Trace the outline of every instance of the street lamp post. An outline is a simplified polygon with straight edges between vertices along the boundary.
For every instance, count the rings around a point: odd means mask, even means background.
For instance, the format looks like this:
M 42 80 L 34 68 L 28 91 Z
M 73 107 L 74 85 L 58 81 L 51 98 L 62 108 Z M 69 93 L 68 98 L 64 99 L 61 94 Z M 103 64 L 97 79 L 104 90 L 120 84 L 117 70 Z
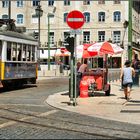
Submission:
M 11 1 L 9 0 L 9 1 L 8 14 L 10 20 L 11 18 Z
M 127 27 L 128 27 L 129 22 L 125 20 L 124 24 L 123 22 L 124 32 L 122 42 L 121 46 L 122 44 L 122 48 L 124 48 L 124 39 Z
M 47 61 L 48 65 L 48 70 L 50 70 L 50 17 L 54 17 L 54 14 L 56 10 L 56 6 L 55 8 L 54 6 L 53 13 L 48 13 L 47 18 L 48 16 L 48 63 Z
M 122 40 L 122 42 L 121 46 L 124 50 L 124 41 L 126 30 L 129 24 L 129 22 L 125 20 L 123 24 L 124 32 Z M 123 82 L 122 84 L 123 78 L 121 81 L 121 89 L 119 90 L 123 90 Z M 123 62 L 122 64 L 123 60 L 122 62 L 122 55 L 121 58 L 121 70 L 123 66 Z
M 50 70 L 50 13 L 48 13 L 48 70 Z
M 122 41 L 121 46 L 124 50 L 124 40 L 126 31 L 129 24 L 129 22 L 125 20 L 123 24 L 124 31 Z M 123 62 L 121 59 L 121 68 L 123 66 L 122 62 Z
M 40 18 L 43 14 L 43 11 L 41 7 L 40 2 L 39 3 L 36 9 L 35 8 L 36 15 L 38 18 L 38 59 L 40 58 L 40 54 L 39 51 L 40 53 L 39 47 L 40 49 Z

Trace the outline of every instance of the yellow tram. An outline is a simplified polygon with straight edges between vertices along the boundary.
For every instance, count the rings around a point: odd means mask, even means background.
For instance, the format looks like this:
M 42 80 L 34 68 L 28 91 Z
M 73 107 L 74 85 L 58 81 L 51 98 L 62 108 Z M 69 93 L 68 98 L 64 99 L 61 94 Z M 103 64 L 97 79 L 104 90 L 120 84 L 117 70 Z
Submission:
M 4 87 L 15 86 L 20 86 L 29 82 L 33 84 L 37 83 L 36 82 L 37 76 L 37 48 L 38 42 L 31 36 L 25 35 L 25 34 L 12 31 L 5 30 L 0 30 L 0 85 Z

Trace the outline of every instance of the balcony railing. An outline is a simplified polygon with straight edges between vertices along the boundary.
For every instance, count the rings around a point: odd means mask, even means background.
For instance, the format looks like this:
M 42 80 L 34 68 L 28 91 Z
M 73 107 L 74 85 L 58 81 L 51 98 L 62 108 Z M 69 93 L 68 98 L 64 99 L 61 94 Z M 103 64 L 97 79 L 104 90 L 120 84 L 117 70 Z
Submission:
M 140 49 L 140 45 L 139 42 L 135 43 L 137 42 L 132 42 L 132 47 L 135 47 L 136 49 Z
M 53 48 L 57 48 L 57 42 L 54 42 L 50 44 L 50 47 Z M 45 44 L 41 44 L 41 48 L 48 48 L 48 42 L 43 43 Z

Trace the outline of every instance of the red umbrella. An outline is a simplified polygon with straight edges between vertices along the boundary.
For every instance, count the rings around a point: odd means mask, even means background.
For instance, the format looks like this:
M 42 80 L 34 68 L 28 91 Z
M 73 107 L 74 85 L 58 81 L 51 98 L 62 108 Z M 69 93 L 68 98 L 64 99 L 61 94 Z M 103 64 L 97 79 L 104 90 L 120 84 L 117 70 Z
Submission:
M 116 44 L 111 43 L 107 42 L 98 42 L 100 43 L 96 43 L 92 44 L 89 48 L 88 46 L 88 51 L 91 52 L 95 52 L 99 54 L 99 55 L 106 54 L 112 54 L 110 55 L 117 54 L 123 52 L 123 49 Z
M 90 52 L 89 53 L 88 48 L 92 45 L 94 44 L 82 44 L 84 45 L 80 45 L 76 47 L 77 58 L 90 58 L 98 54 L 96 53 L 98 52 Z

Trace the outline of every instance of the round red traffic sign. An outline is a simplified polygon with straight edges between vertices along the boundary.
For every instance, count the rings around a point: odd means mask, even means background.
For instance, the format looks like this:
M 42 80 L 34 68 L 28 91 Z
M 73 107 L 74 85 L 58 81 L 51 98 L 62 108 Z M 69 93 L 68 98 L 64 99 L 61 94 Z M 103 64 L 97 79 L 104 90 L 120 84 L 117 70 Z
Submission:
M 73 10 L 75 11 L 70 11 L 72 12 L 68 13 L 66 20 L 67 23 L 69 27 L 71 27 L 73 29 L 77 29 L 83 26 L 84 22 L 85 22 L 84 17 L 84 16 L 80 11 L 76 10 Z

